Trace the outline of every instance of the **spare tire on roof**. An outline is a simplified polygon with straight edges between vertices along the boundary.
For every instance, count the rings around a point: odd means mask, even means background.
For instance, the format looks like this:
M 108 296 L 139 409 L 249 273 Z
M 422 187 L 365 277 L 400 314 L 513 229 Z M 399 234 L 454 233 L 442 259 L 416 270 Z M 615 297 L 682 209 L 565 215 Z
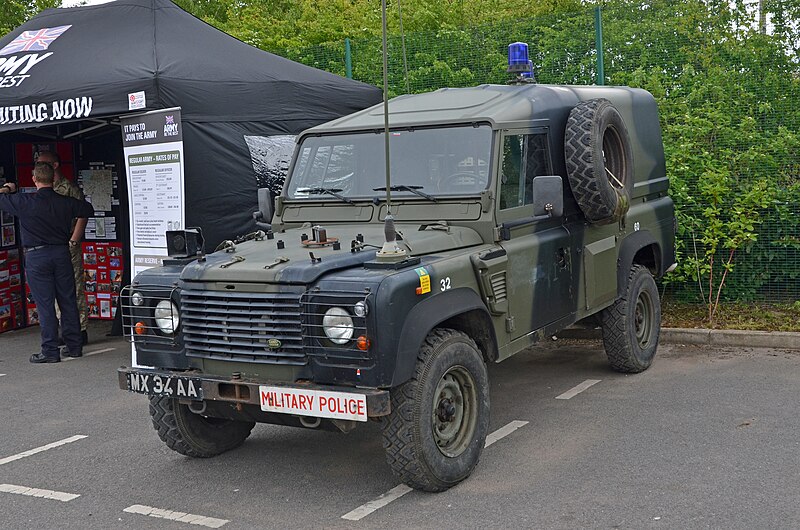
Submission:
M 586 218 L 592 223 L 603 224 L 619 221 L 628 210 L 633 182 L 633 163 L 629 135 L 621 115 L 609 100 L 601 98 L 581 102 L 572 109 L 567 122 L 565 134 L 565 159 L 568 179 L 574 196 Z

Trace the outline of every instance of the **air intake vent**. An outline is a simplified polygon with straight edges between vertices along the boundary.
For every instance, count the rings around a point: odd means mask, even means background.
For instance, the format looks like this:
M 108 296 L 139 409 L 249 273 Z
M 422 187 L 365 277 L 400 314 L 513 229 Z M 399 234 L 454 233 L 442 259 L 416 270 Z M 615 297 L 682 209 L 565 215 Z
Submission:
M 507 302 L 507 295 L 506 272 L 502 271 L 492 274 L 490 277 L 490 281 L 495 305 Z

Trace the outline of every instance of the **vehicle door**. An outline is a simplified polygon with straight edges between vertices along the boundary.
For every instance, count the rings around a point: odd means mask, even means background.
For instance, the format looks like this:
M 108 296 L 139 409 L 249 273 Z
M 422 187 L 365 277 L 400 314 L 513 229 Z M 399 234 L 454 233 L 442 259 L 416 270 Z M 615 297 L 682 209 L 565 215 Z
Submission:
M 509 300 L 506 330 L 509 334 L 508 339 L 515 340 L 575 312 L 575 298 L 571 281 L 573 262 L 571 251 L 571 235 L 563 223 L 563 217 L 555 218 L 535 219 L 533 208 L 533 177 L 553 174 L 547 128 L 520 130 L 506 130 L 501 133 L 500 164 L 498 173 L 496 213 L 501 235 L 501 244 L 507 255 L 507 288 Z

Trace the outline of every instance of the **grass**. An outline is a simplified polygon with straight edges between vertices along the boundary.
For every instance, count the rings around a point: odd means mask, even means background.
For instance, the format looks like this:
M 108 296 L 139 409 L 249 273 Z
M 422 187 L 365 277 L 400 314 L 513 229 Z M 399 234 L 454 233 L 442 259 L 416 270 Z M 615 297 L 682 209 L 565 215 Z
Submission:
M 662 300 L 662 327 L 712 329 L 729 329 L 771 331 L 787 331 L 800 332 L 800 301 L 792 304 L 738 303 L 721 303 L 718 309 L 713 326 L 708 322 L 708 308 L 704 305 L 678 302 L 669 300 Z

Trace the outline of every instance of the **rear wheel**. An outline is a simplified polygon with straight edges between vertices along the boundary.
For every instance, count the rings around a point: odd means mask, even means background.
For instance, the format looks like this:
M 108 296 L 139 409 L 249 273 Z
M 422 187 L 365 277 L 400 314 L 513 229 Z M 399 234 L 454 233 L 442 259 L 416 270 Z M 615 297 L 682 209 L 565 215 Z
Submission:
M 400 480 L 414 488 L 433 492 L 444 491 L 468 477 L 476 466 L 484 446 L 489 424 L 489 404 L 488 377 L 485 364 L 475 342 L 464 333 L 450 329 L 435 329 L 427 337 L 419 351 L 414 377 L 391 391 L 392 413 L 383 420 L 383 443 L 389 465 Z
M 178 400 L 168 397 L 152 396 L 149 408 L 153 425 L 162 441 L 170 448 L 179 453 L 191 457 L 206 458 L 218 455 L 241 445 L 249 435 L 255 425 L 255 422 L 238 421 L 202 416 L 191 411 L 187 405 L 180 404 Z
M 604 346 L 611 366 L 615 371 L 626 373 L 637 373 L 646 370 L 651 364 L 657 350 L 661 320 L 661 311 L 658 291 L 652 275 L 648 269 L 640 265 L 633 265 L 629 275 L 625 296 L 619 299 L 611 306 L 602 312 L 602 330 Z

